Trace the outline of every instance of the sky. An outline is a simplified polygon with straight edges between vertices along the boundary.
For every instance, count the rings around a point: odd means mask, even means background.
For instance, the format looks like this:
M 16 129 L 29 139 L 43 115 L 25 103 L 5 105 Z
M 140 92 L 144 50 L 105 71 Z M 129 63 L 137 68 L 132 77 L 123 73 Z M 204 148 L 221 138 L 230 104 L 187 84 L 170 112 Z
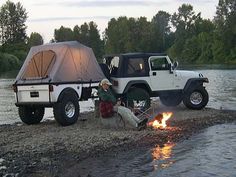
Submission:
M 192 5 L 195 13 L 201 12 L 202 17 L 206 19 L 211 19 L 215 16 L 216 8 L 219 0 L 82 0 L 42 0 L 38 1 L 34 0 L 10 0 L 15 3 L 20 2 L 26 10 L 28 14 L 28 18 L 26 23 L 27 27 L 27 34 L 29 35 L 33 32 L 37 32 L 41 34 L 44 39 L 44 42 L 49 42 L 53 38 L 54 30 L 60 28 L 60 26 L 68 27 L 72 28 L 76 25 L 80 25 L 86 22 L 94 21 L 97 25 L 101 35 L 105 30 L 110 19 L 114 17 L 114 18 L 118 18 L 120 16 L 124 16 L 137 18 L 141 16 L 145 16 L 149 21 L 156 15 L 158 11 L 162 10 L 167 12 L 171 14 L 178 11 L 178 8 L 184 3 Z M 0 6 L 6 2 L 6 0 L 0 0 Z

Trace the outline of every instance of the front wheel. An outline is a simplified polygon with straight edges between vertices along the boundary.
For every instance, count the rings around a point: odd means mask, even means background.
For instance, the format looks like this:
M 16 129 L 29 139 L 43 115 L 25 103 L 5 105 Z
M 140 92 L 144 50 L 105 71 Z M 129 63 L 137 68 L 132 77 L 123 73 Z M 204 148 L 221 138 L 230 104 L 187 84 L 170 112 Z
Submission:
M 33 124 L 37 124 L 40 123 L 43 118 L 45 110 L 45 108 L 44 107 L 40 107 L 24 106 L 20 106 L 18 109 L 18 111 L 20 118 L 24 123 L 29 125 Z
M 73 93 L 68 92 L 70 93 L 66 93 L 60 100 L 53 108 L 54 116 L 56 120 L 60 125 L 65 126 L 71 125 L 77 122 L 79 114 L 79 105 L 78 98 L 76 94 L 72 92 Z
M 200 87 L 200 88 L 193 89 L 192 91 L 187 91 L 185 94 L 184 99 L 183 97 L 183 102 L 185 106 L 191 109 L 199 110 L 205 107 L 207 104 L 209 100 L 209 96 L 208 93 L 204 87 Z

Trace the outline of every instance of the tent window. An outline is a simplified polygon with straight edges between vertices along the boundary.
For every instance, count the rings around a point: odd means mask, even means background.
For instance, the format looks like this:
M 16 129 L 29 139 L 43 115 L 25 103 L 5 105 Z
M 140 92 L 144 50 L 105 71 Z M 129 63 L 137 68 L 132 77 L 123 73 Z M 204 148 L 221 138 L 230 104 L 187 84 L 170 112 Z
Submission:
M 39 52 L 32 57 L 27 67 L 26 68 L 25 72 L 23 76 L 23 79 L 28 79 L 33 78 L 31 79 L 38 78 L 44 78 L 48 76 L 55 62 L 56 56 L 54 52 L 50 50 L 46 50 L 48 51 L 43 51 Z

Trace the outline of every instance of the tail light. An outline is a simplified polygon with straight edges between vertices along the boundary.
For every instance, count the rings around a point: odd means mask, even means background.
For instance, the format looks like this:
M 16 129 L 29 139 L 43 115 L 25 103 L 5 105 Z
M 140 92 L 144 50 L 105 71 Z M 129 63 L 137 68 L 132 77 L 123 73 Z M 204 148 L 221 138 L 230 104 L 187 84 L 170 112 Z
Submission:
M 113 86 L 118 86 L 118 84 L 119 86 L 118 81 L 113 80 L 113 84 L 112 82 Z
M 49 85 L 49 92 L 53 92 L 54 90 L 53 85 Z
M 17 93 L 18 90 L 16 85 L 13 85 L 12 88 L 15 93 Z

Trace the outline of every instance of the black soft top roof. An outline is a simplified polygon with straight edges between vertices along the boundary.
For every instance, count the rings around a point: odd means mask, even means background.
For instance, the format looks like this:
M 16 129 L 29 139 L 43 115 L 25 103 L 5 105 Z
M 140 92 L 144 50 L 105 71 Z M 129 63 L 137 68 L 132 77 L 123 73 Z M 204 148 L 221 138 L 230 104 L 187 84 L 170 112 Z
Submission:
M 164 53 L 140 53 L 136 52 L 138 53 L 125 53 L 117 54 L 105 55 L 104 58 L 107 58 L 117 56 L 123 56 L 125 58 L 141 57 L 158 56 L 165 56 L 168 54 Z

